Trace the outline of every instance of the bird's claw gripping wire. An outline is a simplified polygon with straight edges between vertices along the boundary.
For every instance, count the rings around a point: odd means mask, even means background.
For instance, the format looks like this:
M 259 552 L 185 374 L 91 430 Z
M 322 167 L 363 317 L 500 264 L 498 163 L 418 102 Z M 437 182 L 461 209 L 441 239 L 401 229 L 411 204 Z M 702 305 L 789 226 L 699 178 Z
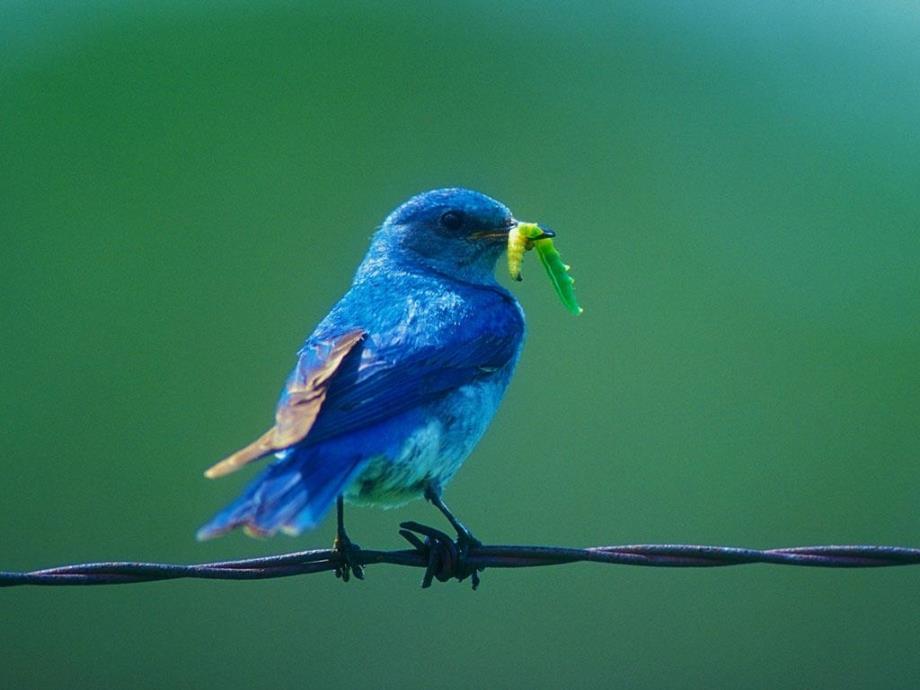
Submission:
M 344 582 L 348 582 L 352 574 L 359 580 L 364 580 L 364 571 L 362 565 L 357 557 L 361 550 L 360 546 L 354 543 L 345 535 L 338 535 L 334 541 L 333 545 L 333 549 L 336 553 L 338 562 L 335 568 L 335 575 Z
M 482 544 L 468 533 L 458 533 L 456 541 L 447 534 L 437 529 L 412 521 L 400 523 L 400 535 L 404 538 L 428 560 L 421 588 L 429 588 L 435 578 L 442 583 L 452 579 L 462 581 L 469 577 L 474 591 L 480 584 L 479 572 L 484 568 L 470 565 L 468 561 L 470 549 L 478 547 Z M 418 535 L 425 536 L 424 541 Z

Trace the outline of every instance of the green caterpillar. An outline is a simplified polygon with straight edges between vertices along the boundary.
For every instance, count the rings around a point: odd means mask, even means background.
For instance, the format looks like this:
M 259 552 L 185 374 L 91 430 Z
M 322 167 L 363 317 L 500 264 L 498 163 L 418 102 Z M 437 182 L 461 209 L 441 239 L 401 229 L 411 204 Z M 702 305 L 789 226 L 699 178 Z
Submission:
M 564 306 L 576 316 L 584 311 L 578 304 L 574 291 L 574 280 L 569 274 L 570 266 L 564 264 L 552 241 L 536 223 L 519 223 L 509 231 L 507 250 L 509 271 L 513 280 L 521 280 L 521 267 L 525 252 L 535 248 L 556 292 Z

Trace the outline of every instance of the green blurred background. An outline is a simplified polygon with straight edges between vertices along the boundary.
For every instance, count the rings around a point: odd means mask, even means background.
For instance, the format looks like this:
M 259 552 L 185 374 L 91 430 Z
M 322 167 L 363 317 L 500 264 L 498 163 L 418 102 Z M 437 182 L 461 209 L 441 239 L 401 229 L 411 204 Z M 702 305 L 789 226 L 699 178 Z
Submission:
M 920 544 L 920 136 L 920 18 L 913 3 L 869 1 L 842 3 L 641 2 L 584 4 L 478 3 L 4 2 L 0 7 L 0 444 L 0 569 L 22 569 L 103 558 L 197 562 L 329 545 L 333 521 L 298 539 L 193 541 L 194 530 L 252 475 L 208 483 L 201 470 L 263 429 L 300 341 L 347 286 L 372 230 L 392 207 L 419 190 L 456 183 L 478 188 L 508 203 L 519 217 L 551 224 L 576 277 L 585 315 L 575 320 L 562 309 L 531 256 L 526 282 L 514 288 L 528 312 L 531 335 L 518 373 L 491 431 L 448 490 L 448 500 L 486 542 L 581 545 L 678 541 L 767 547 L 822 543 Z M 172 582 L 118 588 L 16 589 L 0 592 L 0 687 L 234 688 L 366 685 L 385 687 L 917 687 L 920 682 L 920 570 L 834 571 L 750 567 L 699 571 L 586 566 L 486 572 L 480 592 L 455 583 L 420 591 L 418 570 L 374 567 L 365 582 L 344 586 L 331 575 L 252 583 Z M 397 511 L 351 510 L 351 535 L 366 546 L 399 548 L 396 524 L 407 518 L 440 524 L 432 508 L 417 502 Z

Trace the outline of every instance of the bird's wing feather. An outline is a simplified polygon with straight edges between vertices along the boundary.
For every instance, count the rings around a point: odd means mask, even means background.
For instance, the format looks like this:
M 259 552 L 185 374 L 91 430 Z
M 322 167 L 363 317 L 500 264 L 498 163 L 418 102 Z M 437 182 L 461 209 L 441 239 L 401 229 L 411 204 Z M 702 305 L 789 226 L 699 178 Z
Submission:
M 458 333 L 448 347 L 444 343 L 420 347 L 407 354 L 404 342 L 377 347 L 362 329 L 351 330 L 339 336 L 323 338 L 311 337 L 301 352 L 299 362 L 289 380 L 276 411 L 276 424 L 258 439 L 210 468 L 205 475 L 211 479 L 231 473 L 260 458 L 304 441 L 313 443 L 373 425 L 484 377 L 505 366 L 515 357 L 521 334 L 519 330 L 510 328 L 468 334 Z
M 309 434 L 308 441 L 314 443 L 372 425 L 442 396 L 449 391 L 491 375 L 514 359 L 520 340 L 520 332 L 513 328 L 504 333 L 487 332 L 460 338 L 447 347 L 443 345 L 422 347 L 408 356 L 400 355 L 400 347 L 385 348 L 375 351 L 370 341 L 365 343 L 360 363 L 355 359 L 337 373 L 331 384 L 321 412 Z
M 304 349 L 297 369 L 289 380 L 276 412 L 276 424 L 255 441 L 224 459 L 207 470 L 204 476 L 215 478 L 231 473 L 260 458 L 293 445 L 303 439 L 310 432 L 319 414 L 333 378 L 346 356 L 365 336 L 364 330 L 356 329 L 327 340 L 312 340 L 309 347 Z

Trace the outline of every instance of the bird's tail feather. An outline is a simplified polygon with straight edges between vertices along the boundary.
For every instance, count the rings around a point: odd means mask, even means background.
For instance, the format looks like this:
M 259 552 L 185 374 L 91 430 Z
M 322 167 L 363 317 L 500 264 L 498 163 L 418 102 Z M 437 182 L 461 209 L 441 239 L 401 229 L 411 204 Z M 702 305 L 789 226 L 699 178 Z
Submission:
M 205 540 L 220 536 L 239 526 L 252 536 L 270 536 L 280 530 L 290 534 L 296 534 L 313 527 L 320 521 L 363 463 L 361 457 L 324 457 L 322 446 L 291 448 L 249 484 L 239 498 L 220 512 L 198 531 L 197 539 Z

